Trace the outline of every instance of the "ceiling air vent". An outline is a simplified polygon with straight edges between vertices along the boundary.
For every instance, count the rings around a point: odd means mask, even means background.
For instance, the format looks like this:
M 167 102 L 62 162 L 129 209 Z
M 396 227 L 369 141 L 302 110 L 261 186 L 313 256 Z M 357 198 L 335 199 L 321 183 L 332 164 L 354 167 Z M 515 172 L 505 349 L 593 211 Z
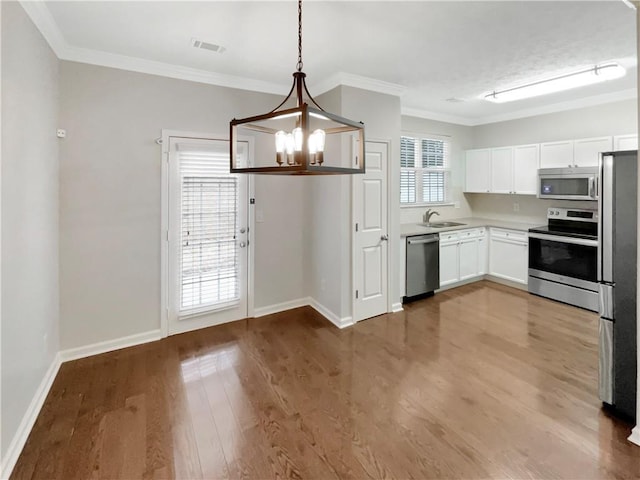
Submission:
M 193 38 L 192 37 L 191 42 L 192 46 L 196 48 L 209 50 L 218 53 L 222 54 L 226 50 L 225 47 L 215 44 L 206 42 Z
M 447 98 L 446 101 L 452 103 L 460 103 L 464 102 L 464 100 L 459 98 L 453 97 L 449 98 Z

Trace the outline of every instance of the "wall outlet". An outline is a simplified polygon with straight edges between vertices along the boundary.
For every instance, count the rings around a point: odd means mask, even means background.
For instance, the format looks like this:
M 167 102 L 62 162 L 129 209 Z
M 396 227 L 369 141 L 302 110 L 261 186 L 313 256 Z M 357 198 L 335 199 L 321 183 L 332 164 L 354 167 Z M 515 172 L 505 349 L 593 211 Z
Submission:
M 515 212 L 519 212 L 519 203 L 515 202 L 513 204 L 513 211 Z
M 65 138 L 66 136 L 66 130 L 62 129 L 57 129 L 56 134 L 58 138 Z

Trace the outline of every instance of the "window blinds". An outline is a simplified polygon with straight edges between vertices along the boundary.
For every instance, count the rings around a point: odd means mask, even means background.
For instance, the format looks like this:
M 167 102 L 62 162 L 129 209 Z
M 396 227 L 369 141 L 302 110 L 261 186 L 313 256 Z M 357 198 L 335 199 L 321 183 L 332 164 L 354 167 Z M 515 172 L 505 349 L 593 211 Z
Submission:
M 449 163 L 449 154 L 450 142 L 446 137 L 436 138 L 416 138 L 402 135 L 400 144 L 401 150 L 401 180 L 400 191 L 402 204 L 418 203 L 441 203 L 446 201 L 447 178 Z
M 238 177 L 228 174 L 229 162 L 228 152 L 221 150 L 217 151 L 210 147 L 201 147 L 189 146 L 188 150 L 178 150 L 181 188 L 180 217 L 181 222 L 179 259 L 180 263 L 180 313 L 198 310 L 239 301 L 239 255 L 236 237 L 238 217 Z

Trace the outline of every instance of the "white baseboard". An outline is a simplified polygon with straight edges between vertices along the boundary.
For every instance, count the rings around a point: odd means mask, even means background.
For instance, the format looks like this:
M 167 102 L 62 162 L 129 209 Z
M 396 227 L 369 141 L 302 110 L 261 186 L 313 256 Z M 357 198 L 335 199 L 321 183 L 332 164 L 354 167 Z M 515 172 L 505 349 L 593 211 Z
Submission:
M 305 306 L 309 305 L 310 298 L 305 297 L 294 300 L 271 305 L 263 307 L 255 308 L 253 317 L 260 317 L 288 310 Z
M 161 330 L 159 329 L 141 333 L 106 341 L 60 351 L 59 354 L 62 362 L 69 361 L 90 356 L 104 353 L 129 347 L 146 343 L 162 339 Z
M 5 479 L 9 478 L 39 414 L 41 409 L 62 363 L 60 353 L 57 353 L 36 391 L 9 446 L 7 452 L 2 460 L 0 470 L 0 478 Z
M 524 291 L 528 291 L 528 285 L 520 283 L 506 279 L 501 278 L 486 274 L 483 279 L 490 281 Z
M 392 304 L 392 310 L 391 308 L 392 313 L 396 313 L 404 310 L 401 302 L 397 302 L 397 303 Z
M 636 425 L 632 430 L 631 434 L 628 438 L 629 441 L 639 446 L 640 446 L 640 426 Z
M 353 317 L 350 316 L 341 318 L 333 312 L 313 298 L 309 298 L 309 305 L 339 328 L 342 329 L 354 325 Z

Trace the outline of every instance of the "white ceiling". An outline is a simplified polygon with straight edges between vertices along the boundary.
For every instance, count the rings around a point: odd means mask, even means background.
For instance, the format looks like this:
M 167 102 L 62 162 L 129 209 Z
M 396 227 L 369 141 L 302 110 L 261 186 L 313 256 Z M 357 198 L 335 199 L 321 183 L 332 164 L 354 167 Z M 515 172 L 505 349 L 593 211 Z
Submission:
M 477 124 L 637 96 L 636 12 L 620 1 L 472 1 L 419 2 L 305 1 L 303 6 L 303 58 L 311 93 L 316 95 L 339 82 L 401 95 L 403 112 L 466 124 Z M 297 9 L 294 0 L 279 2 L 164 2 L 97 2 L 93 1 L 49 2 L 23 2 L 24 6 L 61 58 L 283 94 L 288 91 L 297 58 Z M 541 77 L 549 76 L 615 59 L 629 69 L 625 77 L 602 84 L 508 104 L 495 104 L 479 99 L 482 94 Z M 191 47 L 191 37 L 225 46 L 223 55 Z M 452 97 L 465 101 L 457 103 L 446 101 Z

